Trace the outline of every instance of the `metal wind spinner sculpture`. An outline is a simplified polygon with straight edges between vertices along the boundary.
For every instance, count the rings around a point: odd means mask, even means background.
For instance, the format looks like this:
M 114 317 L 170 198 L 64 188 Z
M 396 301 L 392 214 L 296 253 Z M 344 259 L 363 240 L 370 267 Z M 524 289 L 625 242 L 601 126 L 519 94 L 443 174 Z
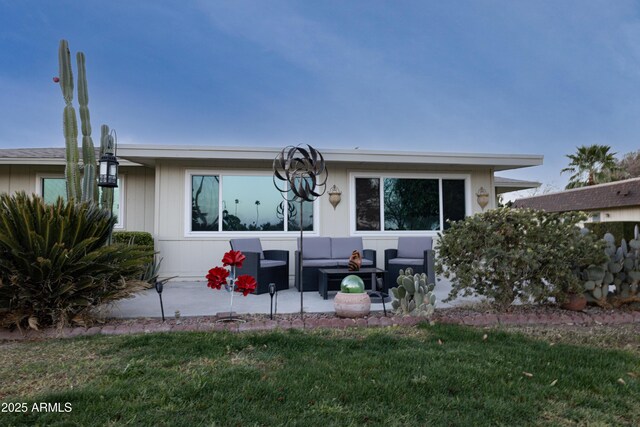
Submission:
M 303 249 L 303 202 L 312 202 L 325 193 L 328 174 L 323 157 L 321 153 L 309 145 L 305 148 L 299 145 L 285 147 L 274 160 L 273 164 L 274 176 L 273 181 L 276 188 L 281 192 L 284 199 L 290 203 L 299 202 L 300 238 L 300 248 L 298 264 L 298 271 L 300 298 L 300 313 L 303 317 L 303 297 L 304 293 L 302 271 Z

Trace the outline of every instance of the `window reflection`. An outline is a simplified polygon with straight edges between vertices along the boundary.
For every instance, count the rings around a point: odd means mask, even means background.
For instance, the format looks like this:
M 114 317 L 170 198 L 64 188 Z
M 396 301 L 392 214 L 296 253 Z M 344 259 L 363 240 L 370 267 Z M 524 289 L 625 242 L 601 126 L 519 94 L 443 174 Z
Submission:
M 66 180 L 63 178 L 42 178 L 42 196 L 45 203 L 50 204 L 57 202 L 58 197 L 62 197 L 66 202 Z
M 439 191 L 437 179 L 410 179 L 384 178 L 384 224 L 385 230 L 440 230 L 439 204 Z
M 223 216 L 223 231 L 284 231 L 284 219 L 278 216 L 278 207 L 283 198 L 274 186 L 272 176 L 223 176 L 223 198 L 222 202 Z
M 380 178 L 356 178 L 355 183 L 355 190 L 356 230 L 363 231 L 380 231 Z
M 449 228 L 451 224 L 446 220 L 455 221 L 464 220 L 466 211 L 465 190 L 465 181 L 457 179 L 443 179 L 442 185 L 443 189 L 443 210 L 444 222 L 443 226 L 445 230 Z
M 300 202 L 290 202 L 288 205 L 288 231 L 300 231 Z M 303 230 L 306 231 L 313 231 L 313 202 L 304 201 L 302 204 Z M 293 198 L 293 194 L 290 190 L 288 198 Z
M 282 194 L 274 185 L 272 176 L 212 175 L 191 175 L 192 193 L 192 224 L 191 231 L 274 231 L 300 231 L 300 206 L 299 202 L 286 203 L 283 199 Z M 314 215 L 314 202 L 303 202 L 303 226 L 305 231 L 313 231 Z M 294 194 L 290 192 L 288 197 L 292 198 Z M 219 224 L 219 215 L 223 223 Z
M 218 222 L 219 176 L 214 176 L 192 175 L 192 231 L 218 231 Z
M 50 204 L 55 203 L 60 196 L 65 201 L 67 200 L 66 187 L 66 178 L 42 178 L 41 180 L 42 196 L 45 203 Z M 118 180 L 118 187 L 113 188 L 114 192 L 113 216 L 119 219 L 117 226 L 121 224 L 120 217 L 120 188 L 121 182 L 119 177 Z M 100 199 L 103 190 L 102 187 L 98 187 Z

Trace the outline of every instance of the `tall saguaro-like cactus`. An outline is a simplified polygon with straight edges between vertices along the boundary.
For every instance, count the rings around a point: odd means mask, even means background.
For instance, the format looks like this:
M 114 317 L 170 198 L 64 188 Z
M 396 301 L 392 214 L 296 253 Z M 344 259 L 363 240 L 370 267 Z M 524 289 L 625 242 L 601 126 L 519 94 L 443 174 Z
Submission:
M 78 51 L 77 56 L 78 78 L 78 97 L 82 134 L 82 147 L 84 170 L 82 184 L 82 201 L 86 201 L 90 200 L 97 201 L 98 197 L 98 189 L 96 179 L 96 172 L 97 166 L 94 145 L 91 136 L 91 132 L 90 115 L 88 107 L 88 89 L 87 85 L 84 53 Z
M 78 124 L 75 110 L 72 104 L 74 88 L 73 73 L 67 40 L 61 40 L 59 48 L 59 62 L 60 84 L 65 103 L 63 122 L 66 150 L 66 160 L 65 175 L 67 187 L 67 198 L 84 201 L 98 201 L 98 191 L 96 179 L 96 172 L 97 166 L 94 145 L 91 136 L 90 114 L 88 107 L 88 89 L 86 77 L 85 58 L 84 53 L 78 52 L 76 56 L 78 71 L 78 97 L 82 136 L 83 166 L 83 175 L 81 180 L 80 173 L 78 142 Z
M 67 195 L 68 200 L 74 199 L 78 199 L 81 193 L 79 159 L 79 153 L 77 139 L 78 133 L 76 112 L 72 104 L 74 87 L 72 70 L 68 45 L 67 40 L 61 40 L 59 48 L 59 71 L 60 85 L 65 103 L 63 115 L 63 130 L 65 139 L 66 153 L 66 163 L 65 172 Z

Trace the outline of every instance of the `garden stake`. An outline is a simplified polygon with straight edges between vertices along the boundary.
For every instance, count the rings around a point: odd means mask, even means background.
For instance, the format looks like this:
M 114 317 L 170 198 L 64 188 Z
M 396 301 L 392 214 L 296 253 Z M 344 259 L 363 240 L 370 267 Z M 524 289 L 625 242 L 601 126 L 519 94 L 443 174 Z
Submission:
M 163 304 L 162 296 L 163 286 L 163 282 L 161 281 L 156 280 L 155 283 L 155 288 L 159 296 L 161 309 L 162 317 L 162 321 L 165 322 L 165 318 Z
M 273 161 L 274 179 L 274 185 L 288 203 L 299 201 L 300 205 L 300 248 L 298 262 L 298 275 L 301 307 L 300 308 L 301 319 L 303 319 L 303 279 L 302 275 L 303 247 L 303 201 L 312 202 L 325 193 L 328 174 L 322 154 L 309 145 L 305 148 L 299 146 L 286 146 Z M 278 185 L 277 180 L 284 182 L 283 189 Z M 283 204 L 283 213 L 285 212 Z
M 301 319 L 303 319 L 303 294 L 304 296 L 303 281 L 303 246 L 303 201 L 304 200 L 300 199 L 300 213 L 299 217 L 300 221 L 300 252 L 299 257 L 300 257 L 298 265 L 299 270 L 298 272 L 300 291 L 300 311 Z
M 271 299 L 270 304 L 270 319 L 273 320 L 273 299 L 276 292 L 276 288 L 275 283 L 270 283 L 269 286 L 269 294 Z

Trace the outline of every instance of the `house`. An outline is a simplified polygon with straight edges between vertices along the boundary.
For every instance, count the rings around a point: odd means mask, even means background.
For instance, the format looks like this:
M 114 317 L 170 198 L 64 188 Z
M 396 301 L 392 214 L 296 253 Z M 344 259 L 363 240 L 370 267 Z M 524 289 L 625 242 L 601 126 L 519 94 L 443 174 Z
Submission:
M 625 180 L 577 188 L 554 193 L 518 199 L 514 203 L 514 207 L 539 209 L 552 212 L 585 211 L 589 216 L 587 222 L 640 221 L 640 178 L 634 178 Z
M 306 236 L 362 236 L 365 248 L 377 249 L 377 265 L 383 265 L 384 249 L 396 247 L 397 236 L 414 234 L 434 236 L 447 227 L 447 219 L 456 220 L 496 206 L 496 196 L 502 192 L 535 187 L 537 183 L 499 179 L 494 172 L 541 165 L 543 157 L 539 155 L 521 155 L 321 149 L 328 171 L 327 189 L 334 186 L 341 191 L 341 200 L 334 208 L 326 195 L 313 203 L 281 205 L 283 198 L 273 185 L 273 160 L 281 149 L 273 148 L 119 145 L 117 155 L 120 161 L 119 184 L 114 211 L 118 218 L 116 229 L 146 231 L 154 236 L 156 248 L 164 259 L 161 273 L 186 279 L 202 278 L 207 270 L 218 263 L 233 237 L 259 236 L 265 249 L 288 249 L 292 256 L 297 246 L 301 217 Z M 12 192 L 22 190 L 43 195 L 46 201 L 65 194 L 64 169 L 64 148 L 0 149 L 0 192 Z M 483 189 L 486 204 L 483 208 L 479 203 Z

